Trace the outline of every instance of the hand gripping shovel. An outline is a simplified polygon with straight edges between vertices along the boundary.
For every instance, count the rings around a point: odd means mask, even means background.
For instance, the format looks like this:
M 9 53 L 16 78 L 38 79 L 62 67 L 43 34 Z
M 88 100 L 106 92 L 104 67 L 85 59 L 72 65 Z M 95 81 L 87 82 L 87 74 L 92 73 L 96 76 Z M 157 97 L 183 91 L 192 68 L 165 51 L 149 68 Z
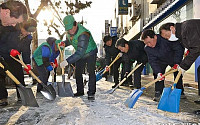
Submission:
M 39 83 L 43 86 L 43 90 L 42 88 L 41 92 L 45 98 L 49 99 L 50 100 L 54 100 L 56 97 L 56 93 L 54 89 L 50 83 L 48 86 L 43 83 L 30 69 L 29 72 L 32 76 L 34 78 L 39 82 L 37 83 Z M 18 55 L 19 59 L 16 58 L 10 55 L 11 57 L 23 65 L 21 66 L 24 66 L 24 68 L 28 68 L 24 62 L 23 61 L 21 55 Z
M 107 91 L 106 93 L 112 94 L 122 83 L 123 85 L 124 80 L 125 82 L 127 78 L 133 74 L 135 70 L 139 68 L 142 64 L 143 63 L 139 64 L 128 74 L 126 78 L 125 78 L 114 88 Z
M 174 83 L 172 87 L 168 87 L 164 88 L 161 98 L 158 105 L 158 109 L 165 111 L 176 113 L 180 112 L 179 111 L 180 101 L 181 91 L 182 91 L 181 89 L 177 89 L 176 87 L 176 83 L 177 83 L 181 75 L 181 71 L 179 71 L 178 75 L 177 75 Z
M 7 70 L 5 71 L 8 76 L 16 83 L 18 87 L 17 88 L 19 92 L 20 96 L 22 100 L 22 105 L 26 106 L 35 107 L 39 107 L 39 106 L 35 98 L 31 89 L 32 88 L 26 88 L 14 77 L 12 73 Z M 0 67 L 4 69 L 4 67 L 0 62 Z
M 106 72 L 105 67 L 103 70 L 99 71 L 96 75 L 96 81 L 100 81 L 98 80 L 102 79 L 103 73 L 104 75 L 107 71 Z M 122 53 L 118 53 L 118 54 L 112 62 L 108 67 L 109 69 L 122 55 Z
M 65 79 L 64 68 L 62 68 L 62 82 L 57 82 L 58 88 L 58 95 L 61 97 L 73 97 L 74 96 L 72 88 L 70 82 L 65 82 Z M 62 62 L 64 59 L 63 54 L 64 50 L 65 49 L 61 50 L 59 45 L 58 44 L 58 48 L 60 52 L 61 60 Z
M 156 79 L 151 82 L 147 84 L 143 87 L 140 89 L 134 89 L 127 99 L 124 104 L 127 106 L 125 107 L 133 108 L 133 107 L 140 96 L 142 95 L 143 91 L 144 90 L 149 87 L 156 82 L 160 80 L 160 78 L 158 78 Z M 171 69 L 163 75 L 163 77 L 168 75 L 172 73 L 177 71 L 177 69 L 173 70 L 174 69 Z

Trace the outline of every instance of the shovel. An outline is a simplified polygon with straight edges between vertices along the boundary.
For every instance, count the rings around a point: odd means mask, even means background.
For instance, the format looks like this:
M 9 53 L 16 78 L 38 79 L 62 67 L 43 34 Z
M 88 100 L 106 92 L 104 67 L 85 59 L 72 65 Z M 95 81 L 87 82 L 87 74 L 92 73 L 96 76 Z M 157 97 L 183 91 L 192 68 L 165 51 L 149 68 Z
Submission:
M 29 72 L 32 76 L 34 78 L 39 82 L 37 83 L 39 83 L 43 86 L 43 90 L 42 88 L 41 92 L 45 98 L 49 99 L 50 100 L 54 100 L 56 97 L 56 93 L 52 85 L 50 83 L 48 86 L 43 83 L 30 69 Z M 19 59 L 16 58 L 10 55 L 11 57 L 23 65 L 21 66 L 24 66 L 24 68 L 28 68 L 24 62 L 23 61 L 21 55 L 18 55 Z
M 176 86 L 177 83 L 181 75 L 181 71 L 179 71 L 177 76 L 176 77 L 176 78 L 172 87 L 168 87 L 164 88 L 161 98 L 158 105 L 158 109 L 165 111 L 176 113 L 180 112 L 179 111 L 180 102 L 181 92 L 182 90 L 181 89 L 177 89 Z
M 105 70 L 105 67 L 103 70 L 99 71 L 96 75 L 96 81 L 100 81 L 98 80 L 102 79 L 103 74 L 104 74 L 108 71 Z M 112 62 L 108 67 L 109 69 L 122 55 L 122 53 L 118 53 L 118 54 Z M 102 72 L 103 72 L 104 73 L 102 73 Z
M 128 76 L 124 78 L 116 87 L 111 89 L 106 92 L 106 93 L 111 94 L 122 84 L 123 84 L 124 80 L 125 82 L 127 78 L 133 74 L 135 70 L 139 68 L 142 64 L 143 63 L 139 64 L 127 75 Z
M 74 96 L 70 82 L 65 82 L 65 79 L 64 68 L 62 68 L 62 82 L 59 82 L 57 83 L 58 87 L 58 95 L 61 97 L 73 97 Z M 58 44 L 58 48 L 60 52 L 61 60 L 62 62 L 64 59 L 63 54 L 64 50 L 65 49 L 61 50 L 59 45 Z
M 8 76 L 17 84 L 17 88 L 19 92 L 20 96 L 22 100 L 22 105 L 26 106 L 35 107 L 39 107 L 39 106 L 35 98 L 31 89 L 32 88 L 25 88 L 13 75 L 10 71 L 7 70 L 5 71 Z M 4 69 L 4 67 L 0 62 L 0 67 Z
M 142 95 L 143 91 L 144 90 L 149 87 L 156 82 L 160 80 L 160 78 L 158 78 L 154 80 L 153 81 L 147 84 L 143 87 L 140 89 L 134 89 L 127 99 L 124 104 L 125 104 L 126 107 L 133 108 L 133 107 L 140 96 Z M 177 71 L 177 69 L 171 69 L 163 75 L 163 77 L 168 75 L 172 73 Z

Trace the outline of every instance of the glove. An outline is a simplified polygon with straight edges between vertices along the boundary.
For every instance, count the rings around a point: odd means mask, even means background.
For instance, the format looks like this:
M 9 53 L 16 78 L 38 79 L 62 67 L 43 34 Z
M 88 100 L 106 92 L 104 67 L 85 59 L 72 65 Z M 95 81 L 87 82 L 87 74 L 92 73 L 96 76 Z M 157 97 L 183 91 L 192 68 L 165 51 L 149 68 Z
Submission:
M 62 41 L 61 43 L 60 41 L 59 47 L 63 49 L 65 47 L 65 43 Z
M 29 73 L 29 72 L 31 69 L 31 65 L 29 64 L 25 65 L 29 68 L 24 68 L 24 72 L 25 70 L 28 75 Z
M 123 53 L 120 52 L 119 55 L 119 57 L 122 57 Z
M 178 64 L 175 64 L 172 68 L 174 69 L 178 69 L 179 72 L 180 70 L 183 76 L 185 72 L 185 70 L 181 68 Z
M 184 53 L 184 57 L 185 57 L 189 54 L 189 50 L 188 50 Z
M 108 72 L 110 68 L 107 66 L 105 68 L 106 72 Z
M 67 64 L 69 63 L 65 60 L 61 62 L 60 65 L 61 68 L 65 68 L 65 66 L 69 65 Z
M 181 71 L 182 75 L 183 76 L 186 70 L 182 69 L 179 65 L 178 67 L 178 71 Z
M 124 75 L 124 78 L 128 79 L 127 78 L 129 77 L 127 77 L 129 73 L 130 72 L 126 72 Z
M 175 65 L 171 68 L 175 69 L 178 69 L 179 65 L 178 64 L 173 64 Z
M 165 79 L 165 76 L 164 78 L 162 73 L 158 73 L 157 76 L 157 78 L 160 78 L 159 82 L 160 81 L 161 81 Z
M 10 55 L 14 57 L 18 55 L 20 55 L 20 54 L 17 50 L 13 49 L 11 49 L 10 54 Z
M 50 75 L 53 76 L 55 75 L 55 73 L 53 69 L 51 72 L 50 70 Z

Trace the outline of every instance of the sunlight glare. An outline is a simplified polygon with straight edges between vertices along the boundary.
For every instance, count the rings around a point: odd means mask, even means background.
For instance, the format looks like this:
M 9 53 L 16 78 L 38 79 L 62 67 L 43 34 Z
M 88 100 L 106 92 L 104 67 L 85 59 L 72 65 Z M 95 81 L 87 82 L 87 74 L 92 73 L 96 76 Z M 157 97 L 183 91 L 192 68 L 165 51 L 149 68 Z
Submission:
M 42 10 L 38 16 L 38 18 L 36 19 L 41 20 L 39 21 L 46 20 L 49 24 L 51 20 L 53 20 L 54 17 L 52 11 L 48 10 L 50 9 L 44 9 L 46 10 Z

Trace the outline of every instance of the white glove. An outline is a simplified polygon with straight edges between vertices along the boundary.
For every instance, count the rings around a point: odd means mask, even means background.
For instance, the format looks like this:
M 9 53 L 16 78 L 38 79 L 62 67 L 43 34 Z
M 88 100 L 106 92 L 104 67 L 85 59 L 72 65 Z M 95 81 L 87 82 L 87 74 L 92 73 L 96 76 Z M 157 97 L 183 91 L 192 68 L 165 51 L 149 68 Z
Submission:
M 178 71 L 181 71 L 182 75 L 183 76 L 186 70 L 182 69 L 179 65 L 178 67 Z
M 162 73 L 158 73 L 157 76 L 157 78 L 160 78 L 159 82 L 160 81 L 161 81 L 165 79 L 165 76 L 164 78 Z
M 51 70 L 50 72 L 51 76 L 54 76 L 55 73 L 54 70 Z
M 119 55 L 119 57 L 122 57 L 123 53 L 120 52 Z
M 65 68 L 65 66 L 69 65 L 67 64 L 69 63 L 65 60 L 61 62 L 60 65 L 61 68 Z

